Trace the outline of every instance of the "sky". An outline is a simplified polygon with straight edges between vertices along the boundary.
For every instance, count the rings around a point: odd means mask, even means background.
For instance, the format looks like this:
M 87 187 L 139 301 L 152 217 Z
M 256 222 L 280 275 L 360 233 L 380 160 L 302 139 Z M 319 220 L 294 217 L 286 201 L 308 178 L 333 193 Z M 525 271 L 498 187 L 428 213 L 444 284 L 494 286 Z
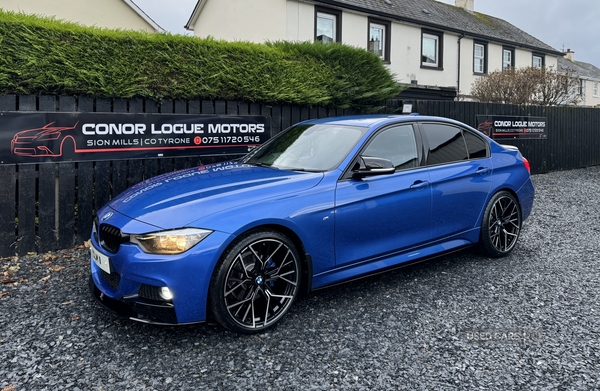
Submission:
M 575 60 L 590 63 L 600 68 L 600 47 L 598 25 L 600 18 L 600 0 L 474 0 L 474 10 L 478 12 L 503 19 L 545 43 L 560 51 L 570 49 L 575 52 Z M 455 0 L 442 0 L 442 2 L 454 5 Z
M 575 52 L 575 60 L 590 63 L 600 68 L 600 48 L 598 24 L 600 20 L 600 0 L 474 0 L 475 11 L 503 19 L 558 50 L 569 49 Z M 198 0 L 133 0 L 141 8 L 156 22 L 167 31 L 174 33 L 192 35 L 183 26 L 187 23 Z M 445 3 L 454 5 L 456 0 L 439 0 Z
M 187 31 L 184 27 L 190 18 L 196 4 L 197 0 L 134 0 L 132 1 L 166 31 L 177 34 L 192 35 L 192 31 Z

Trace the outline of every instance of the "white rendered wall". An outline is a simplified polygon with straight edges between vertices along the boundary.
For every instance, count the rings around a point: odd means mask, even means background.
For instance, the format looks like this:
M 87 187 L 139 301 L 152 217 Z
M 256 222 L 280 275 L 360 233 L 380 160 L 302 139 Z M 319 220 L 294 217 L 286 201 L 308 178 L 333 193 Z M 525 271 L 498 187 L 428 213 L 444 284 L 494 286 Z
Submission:
M 140 30 L 151 32 L 155 32 L 155 29 L 148 23 L 128 5 L 122 0 L 31 0 L 1 0 L 0 7 L 7 11 L 22 12 L 28 14 L 38 14 L 36 15 L 55 17 L 56 19 L 79 23 L 88 26 L 125 29 Z
M 206 2 L 193 28 L 195 35 L 201 37 L 213 36 L 217 39 L 221 39 L 229 41 L 246 41 L 260 43 L 267 41 L 283 40 L 287 38 L 286 24 L 288 15 L 286 1 L 276 0 L 264 0 L 260 1 L 244 0 L 205 0 Z M 252 2 L 251 6 L 247 5 Z

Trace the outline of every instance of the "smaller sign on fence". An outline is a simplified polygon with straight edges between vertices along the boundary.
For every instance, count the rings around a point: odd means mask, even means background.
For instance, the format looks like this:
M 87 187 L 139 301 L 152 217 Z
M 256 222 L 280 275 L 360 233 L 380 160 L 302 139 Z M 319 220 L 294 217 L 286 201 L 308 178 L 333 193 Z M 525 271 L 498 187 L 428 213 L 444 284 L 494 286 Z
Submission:
M 29 113 L 21 112 L 0 112 L 0 164 L 72 161 L 90 161 L 173 156 L 177 157 L 245 154 L 251 148 L 263 143 L 271 137 L 270 117 L 262 116 L 218 116 L 171 114 L 84 113 L 40 112 Z
M 547 127 L 547 118 L 543 117 L 513 116 L 481 115 L 476 115 L 477 125 L 477 129 L 481 132 L 492 138 L 515 138 L 546 139 L 547 135 L 546 131 Z

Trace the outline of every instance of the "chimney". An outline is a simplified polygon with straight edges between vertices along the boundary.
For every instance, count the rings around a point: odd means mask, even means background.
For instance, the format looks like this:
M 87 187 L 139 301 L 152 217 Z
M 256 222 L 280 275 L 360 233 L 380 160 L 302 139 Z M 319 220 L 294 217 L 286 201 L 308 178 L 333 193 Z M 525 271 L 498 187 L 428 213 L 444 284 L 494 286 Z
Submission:
M 575 61 L 574 58 L 574 53 L 576 53 L 570 50 L 572 49 L 567 49 L 565 53 L 564 51 L 566 59 L 573 62 Z
M 455 4 L 456 6 L 464 9 L 469 12 L 474 12 L 474 0 L 455 0 Z

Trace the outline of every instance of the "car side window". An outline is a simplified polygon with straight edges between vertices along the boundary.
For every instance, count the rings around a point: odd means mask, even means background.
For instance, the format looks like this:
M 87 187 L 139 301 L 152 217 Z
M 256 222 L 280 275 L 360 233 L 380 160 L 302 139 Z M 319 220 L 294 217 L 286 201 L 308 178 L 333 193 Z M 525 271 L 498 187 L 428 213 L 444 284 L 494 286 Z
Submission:
M 429 154 L 427 160 L 427 165 L 433 165 L 468 160 L 469 156 L 463 136 L 460 128 L 454 126 L 442 124 L 428 124 L 426 123 L 422 125 L 429 144 Z
M 484 140 L 471 132 L 464 130 L 463 133 L 465 140 L 470 159 L 474 159 L 483 158 L 489 157 L 488 151 L 487 144 Z
M 379 133 L 372 139 L 367 147 L 362 154 L 363 156 L 378 157 L 390 160 L 397 170 L 402 170 L 417 167 L 419 166 L 417 147 L 413 126 L 408 124 L 391 127 L 384 130 Z

